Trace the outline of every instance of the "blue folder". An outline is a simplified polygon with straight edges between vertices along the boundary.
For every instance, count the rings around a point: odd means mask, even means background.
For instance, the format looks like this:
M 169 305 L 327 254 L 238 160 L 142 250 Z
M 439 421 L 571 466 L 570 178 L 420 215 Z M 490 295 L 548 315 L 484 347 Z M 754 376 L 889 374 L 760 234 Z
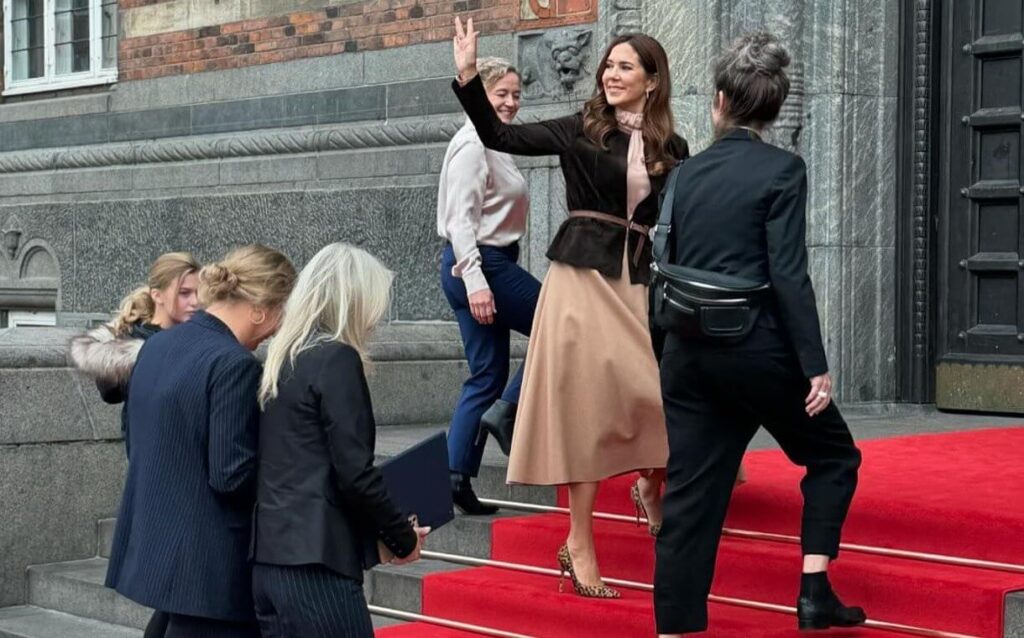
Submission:
M 455 518 L 449 475 L 449 462 L 446 436 L 444 432 L 439 432 L 383 462 L 380 466 L 385 486 L 392 500 L 407 517 L 416 515 L 420 527 L 431 527 L 434 531 Z M 370 566 L 376 564 L 376 535 L 366 543 Z

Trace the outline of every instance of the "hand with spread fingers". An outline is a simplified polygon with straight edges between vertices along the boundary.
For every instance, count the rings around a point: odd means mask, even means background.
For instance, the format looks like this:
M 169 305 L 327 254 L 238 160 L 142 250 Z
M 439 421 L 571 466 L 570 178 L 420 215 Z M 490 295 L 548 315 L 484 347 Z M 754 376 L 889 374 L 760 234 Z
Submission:
M 454 45 L 454 57 L 460 83 L 464 84 L 477 75 L 477 47 L 478 33 L 474 28 L 473 19 L 469 18 L 464 26 L 461 18 L 455 17 L 455 24 L 456 34 L 453 41 Z
M 830 376 L 827 372 L 826 374 L 815 376 L 810 379 L 810 390 L 805 400 L 805 409 L 808 415 L 812 417 L 817 416 L 831 403 L 832 381 Z

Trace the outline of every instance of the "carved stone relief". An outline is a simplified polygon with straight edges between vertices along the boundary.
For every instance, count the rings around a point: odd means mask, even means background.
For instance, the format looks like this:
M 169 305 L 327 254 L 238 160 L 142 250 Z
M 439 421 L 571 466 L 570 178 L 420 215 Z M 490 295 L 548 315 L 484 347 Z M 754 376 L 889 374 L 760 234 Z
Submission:
M 592 30 L 588 28 L 563 28 L 541 32 L 520 34 L 518 41 L 518 66 L 522 74 L 525 99 L 534 99 L 546 97 L 569 98 L 583 98 L 591 90 L 590 81 L 593 71 L 591 63 L 592 51 Z

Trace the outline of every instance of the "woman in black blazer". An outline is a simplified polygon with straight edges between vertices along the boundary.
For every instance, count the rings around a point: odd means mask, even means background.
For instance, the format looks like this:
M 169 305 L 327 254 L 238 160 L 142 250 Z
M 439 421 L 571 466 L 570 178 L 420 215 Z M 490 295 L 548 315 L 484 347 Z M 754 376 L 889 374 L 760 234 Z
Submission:
M 200 300 L 207 307 L 184 324 L 152 336 L 142 348 L 130 379 L 127 405 L 132 444 L 126 481 L 105 584 L 130 599 L 170 615 L 166 637 L 258 638 L 251 592 L 251 568 L 248 562 L 251 518 L 254 501 L 259 409 L 257 395 L 261 367 L 251 352 L 277 329 L 283 303 L 295 279 L 295 269 L 281 253 L 260 245 L 233 250 L 223 261 L 205 267 L 200 274 Z
M 707 629 L 707 604 L 720 536 L 736 473 L 749 441 L 762 423 L 792 461 L 807 468 L 801 485 L 805 499 L 802 534 L 803 572 L 798 603 L 798 625 L 803 630 L 862 624 L 866 618 L 861 608 L 843 606 L 831 589 L 827 576 L 828 563 L 838 555 L 841 529 L 856 486 L 860 454 L 838 409 L 831 402 L 831 381 L 822 344 L 814 293 L 807 271 L 805 236 L 806 168 L 802 158 L 762 141 L 762 130 L 776 118 L 788 92 L 788 54 L 775 37 L 762 33 L 741 37 L 714 65 L 716 92 L 713 115 L 717 138 L 710 148 L 683 163 L 674 192 L 665 195 L 674 198 L 670 263 L 772 285 L 752 332 L 739 343 L 691 339 L 670 332 L 662 354 L 661 379 L 670 446 L 667 487 L 664 499 L 664 526 L 656 544 L 655 607 L 659 634 L 666 637 Z
M 263 638 L 372 638 L 373 630 L 362 588 L 363 571 L 378 562 L 406 563 L 417 559 L 427 528 L 414 527 L 390 500 L 380 472 L 374 465 L 375 424 L 363 366 L 363 352 L 372 330 L 388 310 L 392 274 L 370 254 L 346 244 L 336 243 L 323 248 L 300 273 L 296 288 L 288 302 L 280 332 L 270 345 L 259 396 L 264 409 L 260 424 L 259 481 L 253 543 L 253 593 Z

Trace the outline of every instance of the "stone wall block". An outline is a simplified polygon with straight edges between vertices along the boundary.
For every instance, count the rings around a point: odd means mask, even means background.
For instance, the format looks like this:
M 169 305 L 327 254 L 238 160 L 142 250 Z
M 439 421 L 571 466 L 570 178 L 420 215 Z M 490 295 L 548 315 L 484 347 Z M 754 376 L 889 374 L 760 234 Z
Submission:
M 844 387 L 842 382 L 844 360 L 842 322 L 844 302 L 843 289 L 843 265 L 846 249 L 834 246 L 808 248 L 808 269 L 815 292 L 822 337 L 831 374 L 836 385 L 839 398 L 845 400 Z
M 220 183 L 225 185 L 230 184 L 258 184 L 274 182 L 295 182 L 315 179 L 318 171 L 318 156 L 310 154 L 267 158 L 249 158 L 233 160 L 222 160 L 220 167 Z
M 895 247 L 896 198 L 895 183 L 897 170 L 896 155 L 895 121 L 898 106 L 895 98 L 848 96 L 843 99 L 842 118 L 834 124 L 844 128 L 843 137 L 845 144 L 843 177 L 845 175 L 843 202 L 842 236 L 845 245 Z
M 145 80 L 126 82 L 112 85 L 109 91 L 109 110 L 113 112 L 142 110 L 186 105 L 194 102 L 190 97 L 189 88 L 196 78 L 209 76 L 221 76 L 222 73 L 210 72 L 198 76 L 178 75 Z M 219 81 L 223 82 L 225 78 L 219 77 Z M 237 94 L 231 97 L 237 98 Z
M 842 368 L 846 385 L 842 396 L 844 401 L 891 401 L 895 399 L 895 337 L 894 333 L 895 307 L 892 296 L 895 284 L 895 248 L 850 247 L 844 262 L 842 285 L 845 297 L 842 333 L 843 355 Z
M 436 220 L 437 194 L 436 187 L 381 190 L 381 196 L 386 200 L 382 204 L 387 225 L 387 252 L 388 266 L 397 273 L 393 305 L 393 318 L 404 321 L 454 318 L 440 288 L 440 258 L 444 240 L 437 235 Z
M 803 155 L 807 165 L 808 181 L 807 228 L 807 243 L 812 246 L 832 246 L 840 244 L 843 217 L 856 212 L 846 208 L 843 197 L 845 128 L 841 123 L 843 100 L 840 96 L 814 96 L 807 97 L 803 136 Z
M 51 192 L 60 193 L 84 193 L 120 191 L 127 193 L 131 191 L 133 182 L 131 169 L 127 167 L 116 167 L 112 168 L 85 169 L 56 171 L 52 174 L 53 180 Z
M 696 94 L 686 96 L 682 98 L 674 98 L 672 103 L 677 132 L 688 142 L 691 154 L 695 154 L 707 148 L 713 142 L 713 131 L 711 117 L 711 107 L 712 99 L 711 95 Z
M 673 86 L 673 93 L 676 98 L 694 94 L 711 95 L 713 91 L 708 63 L 720 48 L 720 3 L 716 1 L 698 0 L 646 0 L 642 5 L 644 24 L 647 32 L 661 42 L 668 55 Z
M 451 39 L 445 41 L 414 45 L 398 48 L 375 51 L 365 57 L 365 74 L 363 79 L 366 84 L 379 84 L 419 80 L 429 78 L 444 78 L 453 79 L 456 74 L 453 57 Z M 479 40 L 478 55 L 502 57 L 512 61 L 516 60 L 514 35 L 510 33 L 495 35 L 482 34 Z M 409 60 L 416 60 L 413 65 Z
M 521 243 L 521 265 L 530 272 L 535 272 L 534 267 L 545 260 L 544 255 L 551 240 L 550 229 L 547 216 L 547 209 L 550 199 L 549 193 L 551 185 L 551 169 L 540 168 L 524 171 L 524 175 L 528 182 L 531 205 L 527 222 L 528 226 L 527 235 Z
M 895 2 L 880 3 L 876 0 L 848 0 L 846 31 L 845 35 L 847 44 L 844 68 L 842 75 L 844 92 L 861 96 L 898 97 L 900 27 L 899 22 L 899 4 Z
M 101 442 L 97 443 L 69 443 L 50 445 L 0 446 L 0 493 L 4 506 L 4 521 L 0 528 L 0 557 L 0 607 L 26 603 L 25 570 L 28 565 L 80 559 L 96 555 L 96 520 L 116 515 L 123 485 L 126 460 L 122 443 Z
M 218 185 L 220 181 L 219 171 L 220 167 L 220 161 L 203 161 L 179 163 L 138 165 L 132 167 L 134 190 L 141 191 L 156 189 L 181 188 Z
M 93 428 L 84 408 L 82 395 L 77 382 L 67 369 L 13 370 L 0 368 L 0 405 L 4 406 L 0 413 L 0 445 L 75 440 L 91 440 L 95 438 Z
M 848 2 L 846 0 L 839 2 L 808 2 L 805 11 L 804 48 L 805 91 L 807 96 L 836 94 L 843 91 L 848 51 L 845 25 L 849 11 Z

